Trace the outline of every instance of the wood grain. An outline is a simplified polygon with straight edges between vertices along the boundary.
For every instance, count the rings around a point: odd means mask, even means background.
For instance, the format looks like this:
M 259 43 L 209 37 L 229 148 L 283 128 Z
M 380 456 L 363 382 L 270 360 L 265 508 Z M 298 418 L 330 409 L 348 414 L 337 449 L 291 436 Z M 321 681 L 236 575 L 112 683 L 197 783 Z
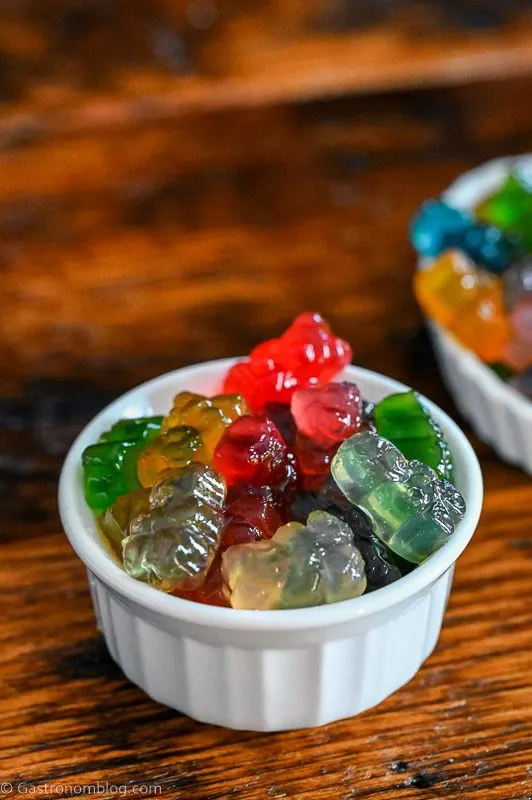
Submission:
M 249 110 L 171 122 L 144 129 L 140 124 L 107 134 L 70 136 L 63 162 L 54 142 L 27 142 L 2 156 L 1 215 L 0 416 L 0 594 L 5 615 L 0 630 L 0 781 L 40 786 L 44 797 L 76 795 L 74 787 L 102 782 L 133 787 L 159 785 L 163 797 L 196 800 L 299 798 L 306 800 L 377 798 L 526 800 L 532 797 L 532 609 L 531 478 L 501 462 L 472 436 L 486 481 L 486 502 L 478 532 L 457 567 L 454 588 L 439 647 L 414 680 L 379 707 L 359 717 L 315 730 L 273 735 L 234 732 L 199 724 L 152 702 L 126 680 L 111 661 L 95 628 L 84 571 L 60 530 L 55 498 L 58 469 L 74 434 L 110 399 L 139 381 L 191 361 L 243 352 L 262 338 L 277 334 L 295 313 L 305 308 L 319 308 L 354 346 L 355 361 L 407 381 L 457 415 L 441 382 L 409 289 L 414 259 L 406 240 L 407 220 L 422 198 L 440 191 L 458 172 L 489 156 L 532 148 L 532 125 L 527 105 L 532 82 L 525 78 L 495 84 Z M 71 174 L 79 153 L 79 177 Z
M 140 119 L 166 118 L 187 112 L 269 104 L 353 92 L 386 91 L 405 87 L 438 86 L 521 74 L 532 70 L 532 12 L 530 0 L 342 0 L 223 0 L 111 0 L 54 0 L 43 6 L 41 0 L 4 0 L 0 5 L 0 102 L 3 106 L 0 122 L 0 134 L 10 141 L 104 126 L 111 127 Z

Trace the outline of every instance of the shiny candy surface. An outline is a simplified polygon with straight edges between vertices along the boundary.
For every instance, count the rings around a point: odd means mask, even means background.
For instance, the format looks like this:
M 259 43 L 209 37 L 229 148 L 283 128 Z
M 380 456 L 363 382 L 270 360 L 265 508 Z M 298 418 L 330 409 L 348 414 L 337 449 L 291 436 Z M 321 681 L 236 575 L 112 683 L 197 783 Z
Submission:
M 391 394 L 375 405 L 374 415 L 377 433 L 395 444 L 407 459 L 416 459 L 433 468 L 441 478 L 453 481 L 454 463 L 452 455 L 440 429 L 423 406 L 414 391 Z
M 139 456 L 137 464 L 137 471 L 140 484 L 144 487 L 151 487 L 156 482 L 157 478 L 162 471 L 171 468 L 182 468 L 194 461 L 204 463 L 208 463 L 210 459 L 209 455 L 203 443 L 202 437 L 195 428 L 180 426 L 167 429 L 164 433 L 152 440 Z
M 173 428 L 185 426 L 196 430 L 200 435 L 206 452 L 210 458 L 226 427 L 239 418 L 249 413 L 249 408 L 241 395 L 237 394 L 220 395 L 210 398 L 191 392 L 185 391 L 178 394 L 174 399 L 172 408 L 163 423 L 163 433 Z
M 151 491 L 149 511 L 135 517 L 130 524 L 130 534 L 123 541 L 123 561 L 126 572 L 136 578 L 168 591 L 175 589 L 189 591 L 198 588 L 206 577 L 218 549 L 225 522 L 223 512 L 226 490 L 225 480 L 210 467 L 194 463 L 181 470 L 170 470 L 162 475 Z
M 173 590 L 171 593 L 176 596 L 195 602 L 222 607 L 229 607 L 229 603 L 226 598 L 224 592 L 224 586 L 221 572 L 222 562 L 220 553 L 218 552 L 205 578 L 198 588 L 191 591 Z
M 352 505 L 339 490 L 331 476 L 319 492 L 300 492 L 290 506 L 295 521 L 304 522 L 312 511 L 321 510 L 339 518 L 348 524 L 353 534 L 353 541 L 364 559 L 368 593 L 396 581 L 404 574 L 412 569 L 412 565 L 402 561 L 375 535 L 371 521 L 368 516 L 357 507 Z
M 291 410 L 289 403 L 278 403 L 272 402 L 265 405 L 263 413 L 274 422 L 286 443 L 290 446 L 293 444 L 297 432 L 297 428 Z
M 464 255 L 456 251 L 450 251 L 441 256 L 426 268 L 417 271 L 414 282 L 414 288 L 417 299 L 425 314 L 457 337 L 463 345 L 475 352 L 483 361 L 492 362 L 503 361 L 510 334 L 510 329 L 503 298 L 501 280 L 479 269 Z
M 391 550 L 411 563 L 420 563 L 446 543 L 465 512 L 465 504 L 459 492 L 448 481 L 439 479 L 434 470 L 415 460 L 407 461 L 396 447 L 389 441 L 371 432 L 362 432 L 343 443 L 332 461 L 331 472 L 337 486 L 349 501 L 366 512 L 372 521 L 376 534 Z
M 413 219 L 411 230 L 411 242 L 420 255 L 424 257 L 436 257 L 446 250 L 457 249 L 465 253 L 478 265 L 497 275 L 505 271 L 522 251 L 520 239 L 506 234 L 496 226 L 476 220 L 472 214 L 455 209 L 440 200 L 428 200 Z
M 471 215 L 458 210 L 439 200 L 427 200 L 412 220 L 410 233 L 412 244 L 419 254 L 424 257 L 436 257 L 444 250 L 449 248 L 451 239 L 460 240 L 472 221 Z
M 267 489 L 263 492 L 251 492 L 233 501 L 226 509 L 226 525 L 223 533 L 221 546 L 223 550 L 235 545 L 271 538 L 282 523 L 281 518 L 275 504 L 273 493 Z
M 366 589 L 366 581 L 363 558 L 354 544 L 352 532 L 345 522 L 320 510 L 310 514 L 305 525 L 293 521 L 279 529 L 270 541 L 232 547 L 222 555 L 222 573 L 232 608 L 263 609 L 298 608 L 335 602 L 359 596 Z
M 213 459 L 213 467 L 223 474 L 229 486 L 239 483 L 255 486 L 261 486 L 275 484 L 285 479 L 288 449 L 278 430 L 272 421 L 265 416 L 247 416 L 237 420 L 228 427 L 216 448 Z
M 295 440 L 294 447 L 300 483 L 304 489 L 313 490 L 317 490 L 324 484 L 330 471 L 330 466 L 332 458 L 337 449 L 338 443 L 328 447 L 322 447 L 312 440 L 300 433 L 298 433 Z
M 532 365 L 532 293 L 522 294 L 512 309 L 510 315 L 510 324 L 512 328 L 512 337 L 508 345 L 506 353 L 506 360 L 509 366 L 515 370 L 521 371 L 526 369 Z
M 532 189 L 524 183 L 517 174 L 511 172 L 501 187 L 482 201 L 476 209 L 477 217 L 498 227 L 505 231 L 520 235 L 527 252 L 532 250 Z
M 321 447 L 327 449 L 354 434 L 360 429 L 362 418 L 361 400 L 359 391 L 355 384 L 344 382 L 342 383 L 330 383 L 325 386 L 300 390 L 293 394 L 291 402 L 291 411 L 298 430 L 305 436 Z
M 453 463 L 442 435 L 412 391 L 390 396 L 376 405 L 362 398 L 355 383 L 329 381 L 351 352 L 317 314 L 300 315 L 286 333 L 255 348 L 249 361 L 234 365 L 263 370 L 277 382 L 274 395 L 264 394 L 263 374 L 246 392 L 258 392 L 265 413 L 252 414 L 244 397 L 237 392 L 209 397 L 189 391 L 178 392 L 166 417 L 120 420 L 83 454 L 85 480 L 89 482 L 102 536 L 131 577 L 191 601 L 240 608 L 296 608 L 340 601 L 393 583 L 445 541 L 455 520 L 448 507 L 452 485 L 440 483 L 433 471 L 416 460 L 406 461 L 390 442 L 371 432 L 376 429 L 398 444 L 409 459 L 415 456 L 450 477 Z
M 121 496 L 105 511 L 99 521 L 100 528 L 115 555 L 122 561 L 122 541 L 128 535 L 131 521 L 140 514 L 148 511 L 149 505 L 150 489 L 142 488 Z
M 121 495 L 134 491 L 140 487 L 137 475 L 136 461 L 146 443 L 159 433 L 163 417 L 151 417 L 149 418 L 125 419 L 118 422 L 108 431 L 101 436 L 99 442 L 86 448 L 82 456 L 83 475 L 85 498 L 91 509 L 97 513 L 102 513 Z
M 254 412 L 261 412 L 268 402 L 289 403 L 293 393 L 296 389 L 327 384 L 351 359 L 351 349 L 348 343 L 332 334 L 325 320 L 318 313 L 306 312 L 297 317 L 288 329 L 281 337 L 264 342 L 252 350 L 249 358 L 233 366 L 229 371 L 224 386 L 225 392 L 241 392 Z

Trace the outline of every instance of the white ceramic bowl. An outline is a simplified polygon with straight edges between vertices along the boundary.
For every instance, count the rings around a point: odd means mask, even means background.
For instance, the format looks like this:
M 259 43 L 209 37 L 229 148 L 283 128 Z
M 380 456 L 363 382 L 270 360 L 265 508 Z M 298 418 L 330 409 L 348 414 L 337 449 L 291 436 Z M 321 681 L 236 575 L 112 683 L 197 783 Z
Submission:
M 438 360 L 444 380 L 460 412 L 469 422 L 480 439 L 493 447 L 504 460 L 521 467 L 532 475 L 532 402 L 503 381 L 470 351 L 465 348 L 450 334 L 434 323 L 429 323 Z M 451 206 L 470 211 L 484 198 L 502 184 L 509 171 L 516 168 L 532 181 L 532 155 L 497 159 L 461 175 L 442 195 Z
M 221 360 L 178 370 L 143 384 L 112 403 L 84 429 L 69 451 L 60 479 L 59 503 L 62 522 L 70 542 L 87 568 L 97 622 L 111 654 L 127 676 L 154 699 L 196 719 L 236 729 L 279 730 L 316 726 L 357 714 L 377 704 L 412 678 L 436 645 L 452 581 L 454 563 L 468 543 L 476 528 L 482 504 L 482 479 L 478 461 L 466 437 L 444 412 L 427 401 L 427 405 L 443 429 L 457 461 L 457 483 L 467 502 L 467 513 L 448 543 L 413 572 L 392 585 L 356 599 L 314 608 L 277 611 L 250 611 L 213 607 L 170 596 L 128 577 L 103 547 L 92 515 L 83 498 L 80 463 L 82 451 L 119 418 L 165 413 L 177 391 L 188 389 L 211 396 L 220 390 L 223 376 L 234 360 Z M 338 377 L 356 382 L 366 398 L 376 401 L 392 392 L 405 389 L 402 384 L 361 368 L 349 367 Z

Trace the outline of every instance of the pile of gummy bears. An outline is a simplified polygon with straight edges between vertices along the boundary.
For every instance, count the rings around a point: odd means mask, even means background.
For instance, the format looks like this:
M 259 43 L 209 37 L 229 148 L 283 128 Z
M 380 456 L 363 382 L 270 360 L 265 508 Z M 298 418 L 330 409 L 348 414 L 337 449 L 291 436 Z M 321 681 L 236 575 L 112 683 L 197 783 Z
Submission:
M 313 606 L 353 598 L 398 580 L 449 540 L 465 511 L 464 501 L 453 485 L 454 460 L 441 430 L 412 391 L 394 394 L 373 405 L 363 400 L 355 383 L 330 381 L 351 361 L 351 346 L 334 335 L 319 314 L 303 313 L 280 338 L 258 345 L 247 359 L 234 364 L 226 375 L 222 394 L 209 398 L 187 391 L 178 393 L 167 416 L 119 420 L 97 443 L 86 448 L 82 457 L 86 501 L 97 516 L 104 538 L 129 575 L 178 596 L 199 602 L 242 609 L 281 609 Z
M 411 237 L 412 243 L 420 255 L 429 260 L 427 266 L 417 271 L 414 284 L 417 299 L 427 316 L 453 334 L 463 344 L 524 395 L 532 398 L 532 188 L 517 173 L 509 173 L 503 185 L 479 204 L 473 214 L 458 210 L 441 201 L 427 201 L 412 222 Z

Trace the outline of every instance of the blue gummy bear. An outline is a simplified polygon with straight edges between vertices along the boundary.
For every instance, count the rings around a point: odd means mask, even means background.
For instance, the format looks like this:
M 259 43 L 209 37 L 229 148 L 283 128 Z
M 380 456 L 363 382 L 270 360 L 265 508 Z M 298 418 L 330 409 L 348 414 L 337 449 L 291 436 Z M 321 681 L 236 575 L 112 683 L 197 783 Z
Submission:
M 434 258 L 449 247 L 449 239 L 457 240 L 462 237 L 473 222 L 471 215 L 460 211 L 439 200 L 430 200 L 424 203 L 412 220 L 410 234 L 412 244 L 418 253 L 423 257 Z
M 411 230 L 411 240 L 414 247 L 422 257 L 434 258 L 446 250 L 455 249 L 463 251 L 478 265 L 495 274 L 502 274 L 522 252 L 519 238 L 508 235 L 495 226 L 478 221 L 469 213 L 455 209 L 441 201 L 430 200 L 424 204 L 412 221 Z
M 518 239 L 507 235 L 497 227 L 487 224 L 476 222 L 465 233 L 462 241 L 455 246 L 466 252 L 475 263 L 493 274 L 500 275 L 523 253 Z

